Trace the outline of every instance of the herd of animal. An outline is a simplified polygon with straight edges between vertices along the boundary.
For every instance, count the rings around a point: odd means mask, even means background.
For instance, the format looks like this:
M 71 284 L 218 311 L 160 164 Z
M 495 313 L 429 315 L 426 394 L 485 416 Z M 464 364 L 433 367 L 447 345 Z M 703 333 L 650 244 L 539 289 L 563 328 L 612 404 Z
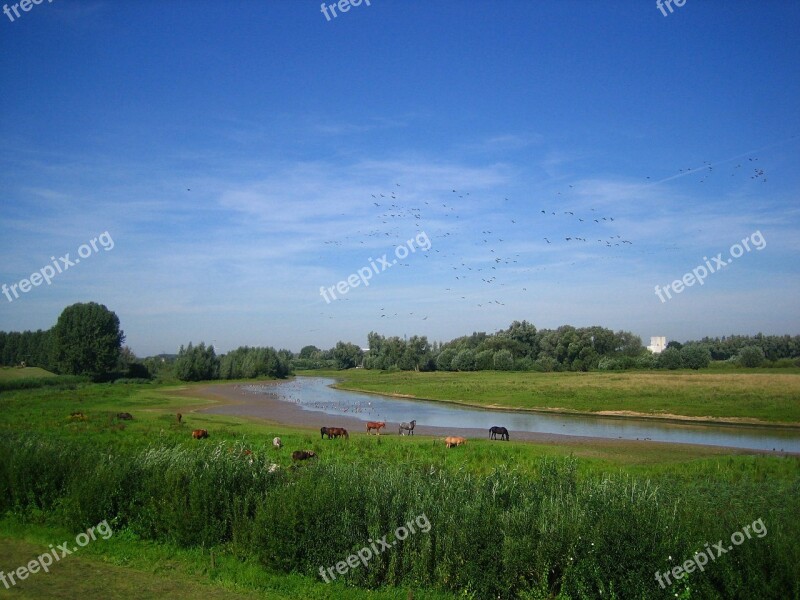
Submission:
M 341 438 L 349 439 L 349 433 L 345 428 L 324 426 L 320 428 L 321 439 L 328 438 L 328 439 Z M 506 427 L 492 426 L 489 431 L 491 440 L 501 439 L 499 440 L 509 441 L 509 433 Z M 449 436 L 443 439 L 447 449 L 451 448 L 467 444 L 467 438 L 456 436 Z M 317 457 L 316 453 L 309 450 L 297 450 L 292 452 L 292 461 L 300 461 Z M 370 421 L 365 424 L 368 436 L 373 430 L 376 435 L 380 435 L 381 430 L 386 428 L 386 422 L 380 421 Z M 416 420 L 408 422 L 399 423 L 398 435 L 414 435 Z M 191 434 L 193 439 L 204 439 L 209 437 L 208 429 L 194 429 Z M 128 413 L 117 413 L 116 418 L 122 420 L 132 420 L 133 416 Z M 272 446 L 280 450 L 284 445 L 279 437 L 274 437 Z M 73 419 L 80 418 L 85 419 L 84 413 L 72 413 L 69 418 Z M 177 412 L 176 417 L 178 424 L 182 424 L 182 414 Z M 270 473 L 279 467 L 273 464 L 270 468 Z M 252 455 L 252 451 L 246 450 L 245 455 Z

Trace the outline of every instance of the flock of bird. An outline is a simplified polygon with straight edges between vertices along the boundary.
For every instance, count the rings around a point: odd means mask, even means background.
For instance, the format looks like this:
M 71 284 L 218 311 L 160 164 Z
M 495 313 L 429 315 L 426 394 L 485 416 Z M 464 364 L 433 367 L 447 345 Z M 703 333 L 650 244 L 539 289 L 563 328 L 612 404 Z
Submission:
M 575 185 L 568 184 L 544 205 L 529 202 L 516 206 L 506 197 L 490 197 L 453 187 L 424 198 L 413 192 L 406 194 L 404 185 L 396 181 L 390 188 L 370 192 L 364 203 L 364 209 L 373 221 L 373 225 L 323 242 L 325 246 L 341 248 L 342 253 L 364 245 L 379 256 L 385 250 L 391 260 L 393 248 L 422 233 L 429 237 L 432 246 L 427 250 L 418 249 L 393 265 L 402 268 L 411 267 L 415 261 L 428 261 L 427 283 L 440 285 L 443 297 L 456 303 L 453 307 L 467 306 L 489 310 L 506 305 L 509 290 L 519 293 L 533 290 L 538 280 L 534 273 L 576 265 L 575 261 L 624 258 L 626 252 L 636 251 L 637 241 L 623 233 L 629 221 L 607 212 L 600 206 L 580 209 L 586 202 L 574 200 L 576 206 L 565 206 L 572 200 Z M 648 175 L 641 185 L 653 185 L 676 177 L 695 176 L 698 183 L 704 183 L 721 169 L 705 160 L 701 167 L 682 169 L 656 182 Z M 737 177 L 747 164 L 752 167 L 750 178 L 764 184 L 767 180 L 765 171 L 755 165 L 759 158 L 752 157 L 732 167 L 730 176 Z M 391 310 L 376 305 L 378 319 L 407 318 L 427 320 L 426 312 Z M 330 306 L 319 315 L 333 319 Z M 349 301 L 352 296 L 343 295 L 339 300 Z M 349 258 L 341 264 L 352 264 Z M 555 210 L 554 203 L 562 205 Z M 574 250 L 581 251 L 578 258 Z

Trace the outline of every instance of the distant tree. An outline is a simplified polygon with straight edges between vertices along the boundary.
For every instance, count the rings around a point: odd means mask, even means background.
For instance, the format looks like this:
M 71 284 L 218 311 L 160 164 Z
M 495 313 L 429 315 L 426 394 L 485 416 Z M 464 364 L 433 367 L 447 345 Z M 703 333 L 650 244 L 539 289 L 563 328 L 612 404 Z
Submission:
M 494 352 L 491 350 L 484 350 L 477 353 L 475 357 L 476 370 L 490 370 L 494 369 Z
M 658 362 L 660 367 L 672 370 L 678 369 L 683 366 L 681 351 L 673 347 L 674 348 L 667 348 L 658 355 Z
M 204 343 L 194 346 L 191 343 L 185 348 L 181 346 L 174 365 L 175 376 L 182 381 L 202 381 L 215 379 L 219 377 L 220 367 L 219 359 L 216 356 L 212 345 L 207 347 Z
M 341 370 L 355 367 L 360 364 L 363 357 L 363 352 L 359 346 L 351 343 L 346 343 L 339 341 L 333 350 L 333 358 L 336 362 L 337 368 Z
M 451 365 L 452 370 L 459 371 L 474 371 L 476 367 L 475 352 L 470 349 L 466 349 L 457 353 L 453 359 Z
M 765 353 L 759 346 L 746 346 L 740 350 L 737 356 L 737 362 L 742 366 L 748 368 L 753 368 L 760 367 L 763 363 L 765 359 Z
M 314 354 L 320 351 L 320 349 L 313 345 L 307 345 L 301 349 L 299 354 L 299 358 L 305 359 L 309 359 L 313 358 Z
M 530 358 L 526 356 L 514 360 L 513 370 L 518 371 L 528 371 L 532 370 L 533 366 L 533 362 Z
M 436 364 L 437 370 L 444 371 L 449 371 L 453 370 L 453 360 L 457 354 L 455 349 L 450 348 L 441 351 L 438 356 L 436 360 Z
M 711 359 L 711 353 L 706 347 L 700 344 L 689 344 L 684 346 L 679 350 L 681 359 L 684 367 L 697 370 L 702 368 L 706 368 L 709 366 Z
M 514 359 L 510 350 L 504 349 L 497 351 L 494 355 L 494 369 L 502 371 L 509 371 L 513 369 Z
M 125 337 L 119 326 L 119 320 L 116 314 L 100 304 L 91 302 L 74 304 L 64 309 L 52 331 L 53 350 L 57 369 L 61 374 L 98 376 L 111 372 L 117 366 L 123 341 Z
M 683 349 L 683 344 L 677 341 L 673 340 L 671 340 L 671 341 L 667 343 L 666 348 L 675 348 L 679 350 Z

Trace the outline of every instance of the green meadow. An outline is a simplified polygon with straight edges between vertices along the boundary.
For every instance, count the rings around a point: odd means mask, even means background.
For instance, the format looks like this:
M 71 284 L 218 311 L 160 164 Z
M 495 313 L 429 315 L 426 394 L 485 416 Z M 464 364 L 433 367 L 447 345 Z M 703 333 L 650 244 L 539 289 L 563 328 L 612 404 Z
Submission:
M 628 411 L 656 417 L 670 415 L 699 418 L 745 420 L 781 424 L 800 424 L 800 370 L 792 369 L 787 372 L 764 369 L 759 372 L 698 371 L 556 372 L 549 373 L 489 371 L 467 372 L 424 372 L 404 371 L 386 372 L 362 369 L 353 369 L 345 371 L 315 371 L 307 373 L 337 378 L 337 388 L 413 397 L 486 407 L 592 412 L 607 411 Z
M 92 542 L 49 574 L 32 576 L 12 589 L 20 597 L 59 597 L 64 590 L 89 590 L 80 573 L 86 568 L 111 582 L 114 597 L 126 598 L 149 589 L 168 590 L 175 597 L 249 598 L 258 595 L 279 598 L 676 598 L 786 598 L 800 595 L 799 458 L 759 455 L 722 449 L 621 442 L 548 444 L 470 440 L 466 446 L 448 450 L 433 437 L 353 434 L 349 440 L 321 440 L 318 430 L 198 412 L 212 401 L 191 397 L 192 385 L 90 384 L 65 380 L 63 385 L 0 392 L 0 452 L 5 459 L 0 467 L 0 569 L 7 571 L 26 563 L 50 543 L 56 544 L 105 519 L 115 531 L 111 539 Z M 748 540 L 707 568 L 661 589 L 653 576 L 685 561 L 706 543 L 724 539 L 761 517 L 769 534 Z M 330 584 L 323 583 L 317 570 L 334 565 L 354 552 L 423 513 L 431 521 L 430 532 L 415 534 Z M 314 450 L 318 458 L 294 466 L 289 454 L 296 449 Z M 210 430 L 208 440 L 192 440 L 189 432 L 197 427 Z M 135 415 L 131 422 L 115 418 L 121 410 Z M 285 442 L 282 450 L 271 447 L 276 434 Z

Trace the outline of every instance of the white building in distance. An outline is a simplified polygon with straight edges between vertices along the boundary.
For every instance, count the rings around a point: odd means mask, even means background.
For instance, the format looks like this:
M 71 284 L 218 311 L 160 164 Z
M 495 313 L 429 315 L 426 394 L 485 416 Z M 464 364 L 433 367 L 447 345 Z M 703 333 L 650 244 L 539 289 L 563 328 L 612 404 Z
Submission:
M 650 344 L 647 349 L 654 353 L 661 353 L 666 347 L 667 342 L 666 337 L 662 336 L 651 336 Z

